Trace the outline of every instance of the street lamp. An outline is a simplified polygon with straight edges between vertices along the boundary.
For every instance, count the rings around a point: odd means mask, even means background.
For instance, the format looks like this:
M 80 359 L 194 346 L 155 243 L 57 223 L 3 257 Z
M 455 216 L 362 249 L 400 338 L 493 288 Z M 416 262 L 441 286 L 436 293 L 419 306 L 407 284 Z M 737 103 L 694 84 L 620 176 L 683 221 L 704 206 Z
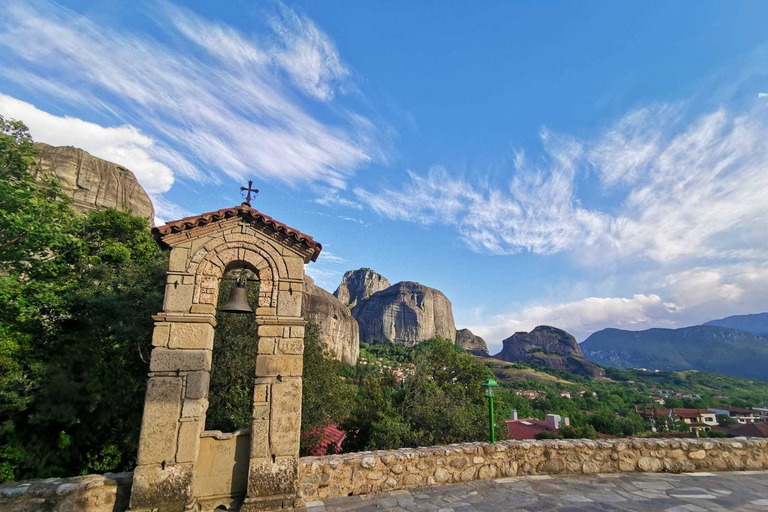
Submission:
M 499 387 L 499 384 L 492 378 L 485 380 L 482 384 L 485 394 L 489 400 L 489 420 L 490 424 L 489 433 L 490 443 L 496 443 L 494 413 L 494 400 L 495 388 Z

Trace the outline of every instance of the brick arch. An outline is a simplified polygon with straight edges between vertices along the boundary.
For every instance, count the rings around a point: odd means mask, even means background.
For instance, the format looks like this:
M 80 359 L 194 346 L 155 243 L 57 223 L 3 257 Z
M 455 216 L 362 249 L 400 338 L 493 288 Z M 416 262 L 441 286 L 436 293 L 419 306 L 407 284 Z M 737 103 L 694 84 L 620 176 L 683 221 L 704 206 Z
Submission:
M 193 297 L 193 304 L 209 304 L 217 308 L 219 283 L 221 279 L 228 270 L 242 266 L 247 268 L 257 274 L 260 282 L 259 290 L 258 307 L 273 308 L 277 306 L 277 301 L 279 277 L 279 266 L 270 254 L 254 244 L 239 242 L 225 242 L 218 245 L 211 251 L 203 252 L 201 261 L 191 263 L 190 267 L 194 266 L 195 286 Z

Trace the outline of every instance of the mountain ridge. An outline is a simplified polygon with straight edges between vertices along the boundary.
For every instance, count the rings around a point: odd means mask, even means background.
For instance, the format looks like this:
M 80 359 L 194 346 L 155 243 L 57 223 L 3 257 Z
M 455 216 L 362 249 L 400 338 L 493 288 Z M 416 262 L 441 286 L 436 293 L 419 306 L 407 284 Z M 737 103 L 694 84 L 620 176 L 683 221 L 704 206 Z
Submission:
M 581 348 L 587 359 L 601 365 L 622 368 L 646 368 L 666 371 L 685 370 L 697 370 L 759 380 L 768 380 L 768 337 L 736 329 L 711 325 L 699 325 L 675 329 L 655 328 L 638 331 L 629 331 L 613 328 L 608 328 L 594 333 L 581 344 Z
M 768 312 L 765 313 L 734 315 L 719 319 L 706 322 L 701 325 L 707 325 L 732 328 L 757 334 L 768 335 Z

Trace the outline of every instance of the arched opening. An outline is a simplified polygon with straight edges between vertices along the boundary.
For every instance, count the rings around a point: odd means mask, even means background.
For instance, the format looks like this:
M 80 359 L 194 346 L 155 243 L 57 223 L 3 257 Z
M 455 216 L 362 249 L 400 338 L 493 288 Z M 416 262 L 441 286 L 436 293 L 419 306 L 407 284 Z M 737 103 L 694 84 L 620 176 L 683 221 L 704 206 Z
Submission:
M 232 432 L 243 429 L 250 429 L 252 418 L 252 403 L 255 375 L 255 367 L 258 339 L 255 313 L 234 313 L 219 310 L 217 314 L 217 324 L 214 334 L 212 361 L 209 392 L 209 406 L 206 416 L 205 429 Z M 228 270 L 221 279 L 218 295 L 218 306 L 224 305 L 229 298 L 233 288 L 238 280 L 244 280 L 247 302 L 254 311 L 258 305 L 259 283 L 257 276 L 252 270 L 240 267 Z

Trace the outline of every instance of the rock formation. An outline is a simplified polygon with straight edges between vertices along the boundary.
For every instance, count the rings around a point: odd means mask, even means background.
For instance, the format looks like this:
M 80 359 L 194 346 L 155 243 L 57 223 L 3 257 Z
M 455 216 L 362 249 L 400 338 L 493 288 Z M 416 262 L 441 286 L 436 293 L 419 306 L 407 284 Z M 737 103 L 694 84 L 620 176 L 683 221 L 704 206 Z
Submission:
M 82 212 L 110 207 L 120 209 L 126 206 L 137 216 L 149 219 L 152 224 L 154 220 L 154 211 L 152 202 L 131 171 L 119 165 L 97 158 L 82 150 L 71 146 L 56 147 L 38 142 L 33 145 L 39 152 L 36 158 L 41 169 L 33 171 L 36 179 L 46 175 L 56 178 L 64 192 L 72 198 L 74 208 Z
M 474 334 L 468 329 L 462 329 L 457 331 L 456 336 L 456 345 L 477 356 L 489 357 L 487 345 L 484 339 Z
M 359 296 L 357 304 L 352 310 L 352 314 L 357 320 L 360 327 L 360 340 L 368 343 L 377 342 L 387 342 L 400 345 L 411 346 L 437 336 L 454 341 L 456 333 L 451 304 L 444 294 L 437 290 L 414 282 L 401 282 L 375 293 L 363 301 Z
M 575 338 L 565 331 L 549 326 L 538 326 L 529 333 L 525 332 L 518 332 L 503 341 L 502 351 L 493 357 L 510 362 L 540 363 L 552 369 L 563 370 L 592 377 L 599 377 L 604 375 L 604 370 L 586 360 Z
M 351 365 L 356 365 L 359 353 L 359 335 L 358 324 L 346 306 L 329 292 L 314 284 L 314 280 L 310 277 L 305 275 L 303 289 L 302 314 L 306 320 L 316 321 L 320 328 L 322 341 L 329 350 L 339 359 Z
M 389 281 L 379 274 L 369 268 L 362 268 L 360 269 L 347 271 L 344 275 L 341 283 L 334 294 L 342 303 L 348 304 L 350 308 L 354 307 L 359 301 L 366 299 L 375 293 L 390 287 Z

